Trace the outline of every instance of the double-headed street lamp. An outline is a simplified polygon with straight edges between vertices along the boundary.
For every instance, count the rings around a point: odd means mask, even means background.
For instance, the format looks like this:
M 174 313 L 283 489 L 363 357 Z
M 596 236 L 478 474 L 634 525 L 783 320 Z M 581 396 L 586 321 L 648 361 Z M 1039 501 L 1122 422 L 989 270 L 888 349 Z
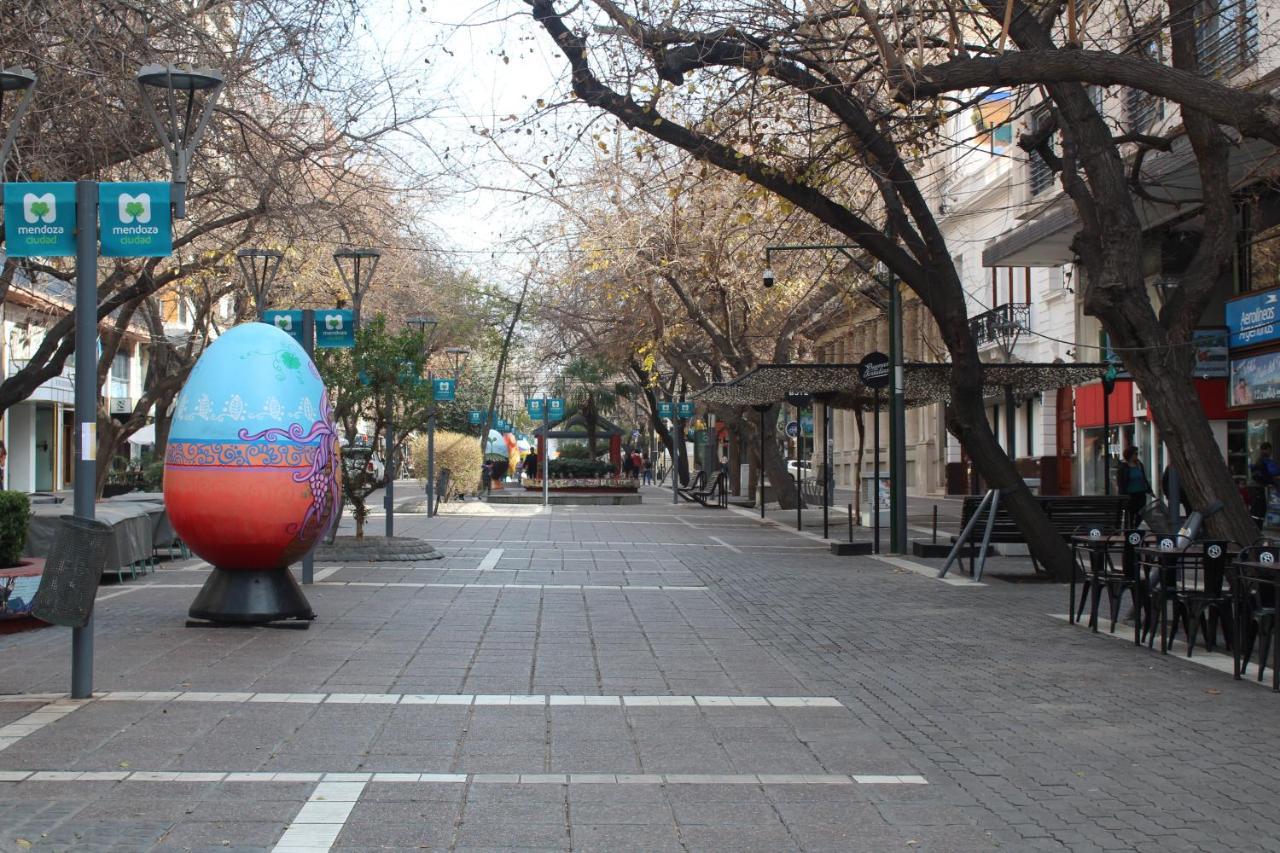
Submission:
M 376 272 L 377 266 L 381 256 L 381 251 L 374 248 L 340 248 L 332 255 L 352 301 L 353 315 L 353 328 L 358 331 L 360 327 L 361 311 L 363 297 Z
M 224 81 L 220 72 L 212 69 L 184 69 L 169 65 L 147 65 L 137 73 L 143 110 L 154 126 L 170 162 L 172 174 L 172 190 L 171 197 L 175 218 L 185 218 L 186 191 L 192 158 L 210 120 Z M 158 95 L 163 103 L 163 115 L 157 109 L 153 95 Z M 196 106 L 202 99 L 203 107 Z
M 888 291 L 889 301 L 888 308 L 891 381 L 890 408 L 890 526 L 891 550 L 895 553 L 905 553 L 907 548 L 907 505 L 905 489 L 906 464 L 905 445 L 905 389 L 901 297 L 898 280 L 886 266 L 883 280 L 853 253 L 857 246 L 846 244 L 798 244 L 766 246 L 766 267 L 762 276 L 764 288 L 772 287 L 777 279 L 772 267 L 772 252 L 808 250 L 828 250 L 837 251 L 880 283 Z M 876 498 L 878 502 L 879 471 L 874 476 Z M 831 461 L 827 457 L 824 476 L 829 476 Z M 828 455 L 824 446 L 824 459 Z
M 256 248 L 244 248 L 237 251 L 237 261 L 253 299 L 256 318 L 261 321 L 269 303 L 270 290 L 283 259 L 283 254 L 279 251 Z

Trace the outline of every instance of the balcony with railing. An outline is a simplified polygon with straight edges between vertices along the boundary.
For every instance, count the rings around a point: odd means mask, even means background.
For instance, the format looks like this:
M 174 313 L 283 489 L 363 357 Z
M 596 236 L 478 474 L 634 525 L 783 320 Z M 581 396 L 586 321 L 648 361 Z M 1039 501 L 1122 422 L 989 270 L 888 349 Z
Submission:
M 978 348 L 995 344 L 1008 347 L 1012 347 L 1021 333 L 1030 330 L 1030 305 L 1025 303 L 1011 303 L 999 306 L 969 319 L 970 329 Z

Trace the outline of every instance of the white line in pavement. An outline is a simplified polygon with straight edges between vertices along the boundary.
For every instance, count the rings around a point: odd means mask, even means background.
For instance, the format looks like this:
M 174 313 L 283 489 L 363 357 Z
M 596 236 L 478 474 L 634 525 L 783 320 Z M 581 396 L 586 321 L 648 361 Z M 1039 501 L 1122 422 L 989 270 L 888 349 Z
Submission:
M 482 560 L 477 568 L 478 571 L 485 571 L 495 568 L 504 551 L 502 548 L 492 548 Z
M 139 587 L 136 586 L 110 592 L 105 594 L 100 590 L 95 599 L 95 602 L 102 602 L 128 594 L 137 590 Z
M 92 700 L 86 699 L 81 700 L 59 697 L 15 721 L 0 728 L 0 751 L 5 749 L 27 736 L 73 712 Z M 4 697 L 9 701 L 16 701 L 8 697 Z
M 480 589 L 507 589 L 549 591 L 669 592 L 706 592 L 709 588 L 699 585 L 576 584 L 488 583 L 408 582 L 338 581 L 322 581 L 317 579 L 313 587 L 340 588 L 346 587 L 379 589 L 388 588 L 408 588 L 413 589 L 436 588 L 465 590 Z M 203 584 L 151 583 L 138 583 L 129 590 L 154 589 L 201 589 Z
M 277 853 L 313 853 L 329 850 L 336 841 L 366 785 L 366 781 L 325 781 L 318 784 L 273 849 Z
M 843 704 L 833 697 L 807 696 L 745 696 L 545 694 L 433 694 L 365 693 L 291 693 L 168 691 L 111 691 L 94 696 L 98 701 L 324 704 L 508 706 L 646 707 L 727 708 L 771 707 L 788 709 L 843 708 Z M 22 702 L 24 698 L 20 694 L 0 697 L 0 702 Z
M 330 567 L 314 572 L 313 577 L 314 582 L 324 581 L 326 579 L 342 569 L 342 567 Z
M 43 782 L 192 782 L 211 783 L 234 782 L 317 782 L 317 791 L 327 785 L 353 786 L 349 788 L 332 788 L 321 801 L 314 792 L 302 809 L 313 803 L 333 803 L 334 809 L 316 808 L 306 816 L 315 825 L 332 826 L 342 811 L 338 804 L 354 805 L 355 800 L 345 800 L 358 785 L 361 793 L 368 783 L 538 784 L 565 785 L 582 784 L 717 785 L 724 784 L 779 785 L 924 785 L 929 783 L 922 775 L 856 774 L 677 774 L 539 773 L 535 774 L 372 772 L 217 772 L 181 771 L 18 771 L 0 771 L 0 783 Z M 316 849 L 320 845 L 302 842 L 274 849 L 295 851 Z M 344 824 L 350 811 L 348 807 L 340 820 Z
M 873 559 L 944 583 L 952 586 L 977 588 L 987 586 L 987 584 L 960 577 L 938 577 L 938 569 L 899 557 L 883 555 L 868 555 Z
M 735 553 L 740 554 L 744 553 L 739 548 L 727 542 L 720 537 L 712 536 L 708 536 L 709 539 L 716 542 Z

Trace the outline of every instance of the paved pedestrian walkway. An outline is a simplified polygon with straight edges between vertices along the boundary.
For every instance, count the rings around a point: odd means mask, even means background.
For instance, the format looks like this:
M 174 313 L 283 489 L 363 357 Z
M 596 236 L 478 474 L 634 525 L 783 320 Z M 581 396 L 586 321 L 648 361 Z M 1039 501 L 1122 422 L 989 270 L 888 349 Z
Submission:
M 309 628 L 186 628 L 186 609 L 208 569 L 197 561 L 170 564 L 142 580 L 102 588 L 97 609 L 97 692 L 91 701 L 67 700 L 69 636 L 59 628 L 0 638 L 0 728 L 0 850 L 771 850 L 865 851 L 1094 850 L 1280 850 L 1280 773 L 1268 737 L 1280 720 L 1280 695 L 1174 656 L 1165 657 L 1064 623 L 1065 589 L 1039 584 L 940 582 L 917 562 L 833 557 L 822 543 L 739 512 L 671 504 L 651 489 L 640 507 L 451 506 L 439 517 L 401 516 L 396 534 L 427 537 L 446 557 L 424 564 L 321 564 L 308 594 L 320 618 Z

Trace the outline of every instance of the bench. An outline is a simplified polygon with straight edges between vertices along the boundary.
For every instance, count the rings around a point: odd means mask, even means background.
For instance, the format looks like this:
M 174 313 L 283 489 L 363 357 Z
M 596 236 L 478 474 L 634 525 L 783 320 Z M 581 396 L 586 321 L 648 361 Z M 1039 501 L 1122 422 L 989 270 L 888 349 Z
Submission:
M 687 487 L 678 487 L 677 492 L 686 502 L 695 502 L 696 498 L 693 495 L 698 492 L 702 491 L 706 482 L 706 474 L 705 470 L 698 470 L 694 474 Z
M 712 506 L 708 502 L 713 498 L 717 499 L 714 508 L 727 508 L 728 495 L 725 483 L 725 476 L 723 472 L 717 472 L 706 488 L 691 492 L 691 498 L 705 508 Z
M 1086 495 L 1080 496 L 1042 496 L 1033 496 L 1047 516 L 1056 534 L 1065 539 L 1083 527 L 1093 526 L 1113 530 L 1122 528 L 1123 512 L 1129 500 L 1124 496 Z M 1025 544 L 1027 539 L 1008 511 L 1007 503 L 1000 501 L 991 530 L 990 543 Z M 971 577 L 974 572 L 974 561 L 986 528 L 988 509 L 984 510 L 971 532 L 967 546 Z M 981 504 L 984 496 L 970 495 L 964 497 L 960 522 L 961 531 L 969 523 Z M 1032 555 L 1033 568 L 1040 573 L 1040 566 Z M 955 542 L 959 537 L 953 536 L 950 541 Z

